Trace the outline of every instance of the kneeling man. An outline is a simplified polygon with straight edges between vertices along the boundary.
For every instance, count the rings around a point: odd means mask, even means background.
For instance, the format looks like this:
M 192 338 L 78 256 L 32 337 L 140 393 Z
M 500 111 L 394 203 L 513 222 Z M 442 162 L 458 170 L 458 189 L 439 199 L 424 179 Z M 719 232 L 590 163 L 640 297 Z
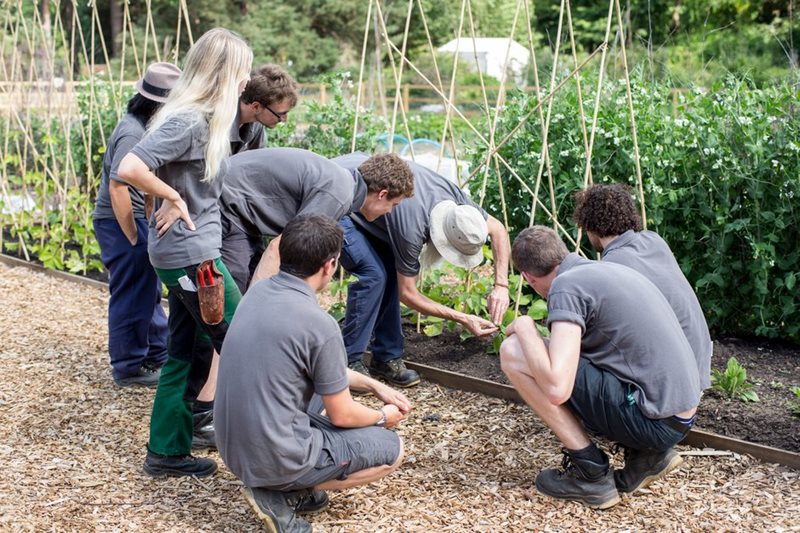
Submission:
M 536 225 L 521 232 L 512 246 L 512 260 L 525 279 L 548 303 L 549 344 L 545 343 L 529 316 L 520 317 L 509 325 L 500 351 L 502 368 L 525 401 L 553 431 L 564 447 L 563 470 L 547 469 L 538 474 L 535 487 L 547 496 L 578 501 L 590 507 L 607 508 L 619 503 L 618 491 L 633 492 L 669 472 L 682 461 L 671 447 L 681 441 L 692 425 L 701 393 L 700 378 L 691 348 L 672 309 L 660 291 L 641 274 L 623 265 L 585 260 L 569 250 L 552 229 Z M 624 469 L 614 472 L 605 453 L 588 438 L 587 431 L 614 439 L 627 449 Z
M 253 285 L 242 299 L 231 324 L 221 353 L 215 409 L 216 435 L 220 455 L 233 473 L 244 483 L 246 499 L 270 531 L 311 531 L 311 525 L 295 516 L 295 512 L 313 512 L 323 509 L 328 499 L 324 489 L 342 489 L 375 481 L 398 469 L 403 458 L 403 443 L 391 429 L 406 417 L 412 406 L 404 395 L 371 378 L 349 370 L 340 330 L 335 320 L 319 307 L 315 294 L 326 288 L 335 272 L 343 238 L 341 229 L 333 219 L 318 215 L 296 217 L 284 227 L 279 247 L 280 273 Z M 385 404 L 379 411 L 353 401 L 349 387 L 371 393 Z

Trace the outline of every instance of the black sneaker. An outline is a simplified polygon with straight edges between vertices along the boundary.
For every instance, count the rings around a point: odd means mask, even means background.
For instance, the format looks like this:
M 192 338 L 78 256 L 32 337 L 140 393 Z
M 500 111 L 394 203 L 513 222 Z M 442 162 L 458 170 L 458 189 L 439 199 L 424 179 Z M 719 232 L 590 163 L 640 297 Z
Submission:
M 617 489 L 621 492 L 630 493 L 647 486 L 654 481 L 664 476 L 683 462 L 682 457 L 672 448 L 664 451 L 652 450 L 636 450 L 631 448 L 623 447 L 625 454 L 625 464 L 623 469 L 614 471 L 614 477 Z
M 420 378 L 417 372 L 413 370 L 407 369 L 402 359 L 398 358 L 387 362 L 380 362 L 373 360 L 370 364 L 369 371 L 372 375 L 376 375 L 381 377 L 393 385 L 403 388 L 411 387 L 416 385 L 420 382 Z
M 196 413 L 193 413 L 193 425 L 192 448 L 197 450 L 206 449 L 216 449 L 215 432 L 213 421 L 213 410 L 209 410 Z
M 173 456 L 166 456 L 150 451 L 148 447 L 146 459 L 144 463 L 143 469 L 146 474 L 154 477 L 167 476 L 189 476 L 204 477 L 212 475 L 217 469 L 217 464 L 211 459 L 207 458 L 195 457 L 191 455 Z
M 312 491 L 300 501 L 296 508 L 296 513 L 311 514 L 318 513 L 327 507 L 329 503 L 329 498 L 327 492 L 320 490 Z
M 617 504 L 620 500 L 614 481 L 613 469 L 609 468 L 608 459 L 603 464 L 572 457 L 567 450 L 561 450 L 564 455 L 562 462 L 562 469 L 548 469 L 541 472 L 536 477 L 535 484 L 538 491 L 550 497 L 580 502 L 590 508 L 605 509 Z
M 243 492 L 246 499 L 269 533 L 305 533 L 313 531 L 312 526 L 304 520 L 296 516 L 296 510 L 302 501 L 308 494 L 308 490 L 292 492 L 283 492 L 257 488 L 244 487 Z
M 148 365 L 142 365 L 135 374 L 120 378 L 114 378 L 115 384 L 120 387 L 126 387 L 135 385 L 139 385 L 152 388 L 157 386 L 160 377 L 161 369 Z

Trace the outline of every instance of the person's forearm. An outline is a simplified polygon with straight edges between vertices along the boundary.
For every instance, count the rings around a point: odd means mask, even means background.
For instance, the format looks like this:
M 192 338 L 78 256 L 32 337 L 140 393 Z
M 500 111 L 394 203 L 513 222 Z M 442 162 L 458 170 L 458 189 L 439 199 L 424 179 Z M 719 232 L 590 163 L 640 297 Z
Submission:
M 437 317 L 463 324 L 466 322 L 467 316 L 464 312 L 460 312 L 431 300 L 417 291 L 415 286 L 414 289 L 400 288 L 400 299 L 403 304 L 419 312 L 424 315 Z
M 495 278 L 495 285 L 508 287 L 508 274 L 510 254 L 510 243 L 507 231 L 500 221 L 490 216 L 487 222 L 488 225 L 494 264 Z
M 175 190 L 157 177 L 138 156 L 132 153 L 128 153 L 121 161 L 118 170 L 118 176 L 131 185 L 148 194 L 175 202 L 181 201 L 181 197 Z
M 138 239 L 138 232 L 134 216 L 128 185 L 111 179 L 109 186 L 109 194 L 114 215 L 121 229 L 131 244 L 135 244 Z
M 250 284 L 252 285 L 261 280 L 270 278 L 278 273 L 280 268 L 280 256 L 279 251 L 280 236 L 272 240 L 263 254 L 257 266 Z
M 357 428 L 366 427 L 374 425 L 383 417 L 383 413 L 379 410 L 373 409 L 355 401 L 352 401 L 349 406 L 344 412 L 332 413 L 328 413 L 332 423 L 337 427 L 346 428 Z

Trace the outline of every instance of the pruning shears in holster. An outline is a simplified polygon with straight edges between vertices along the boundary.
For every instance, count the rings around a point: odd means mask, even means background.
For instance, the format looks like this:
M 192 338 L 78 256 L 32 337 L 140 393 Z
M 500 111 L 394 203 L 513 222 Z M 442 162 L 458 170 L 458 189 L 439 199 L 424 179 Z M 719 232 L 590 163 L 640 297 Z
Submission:
M 209 325 L 215 325 L 220 323 L 224 317 L 224 297 L 225 295 L 223 275 L 217 268 L 213 260 L 206 260 L 198 266 L 196 273 L 199 305 L 201 317 L 204 322 Z

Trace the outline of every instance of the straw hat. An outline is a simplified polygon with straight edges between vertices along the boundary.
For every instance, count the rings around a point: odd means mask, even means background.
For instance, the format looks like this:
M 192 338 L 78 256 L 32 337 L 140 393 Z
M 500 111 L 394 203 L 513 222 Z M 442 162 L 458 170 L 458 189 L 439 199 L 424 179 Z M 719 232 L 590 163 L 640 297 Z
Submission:
M 471 205 L 458 205 L 449 199 L 436 204 L 430 214 L 431 222 L 430 234 L 432 246 L 428 245 L 423 253 L 425 264 L 431 265 L 437 262 L 437 255 L 442 257 L 454 265 L 469 269 L 476 267 L 482 262 L 483 258 L 482 250 L 488 235 L 488 227 L 485 219 L 480 210 Z
M 162 103 L 165 102 L 170 91 L 175 85 L 181 73 L 180 69 L 171 63 L 159 62 L 150 65 L 147 69 L 143 78 L 136 83 L 135 87 L 139 94 L 151 100 Z

